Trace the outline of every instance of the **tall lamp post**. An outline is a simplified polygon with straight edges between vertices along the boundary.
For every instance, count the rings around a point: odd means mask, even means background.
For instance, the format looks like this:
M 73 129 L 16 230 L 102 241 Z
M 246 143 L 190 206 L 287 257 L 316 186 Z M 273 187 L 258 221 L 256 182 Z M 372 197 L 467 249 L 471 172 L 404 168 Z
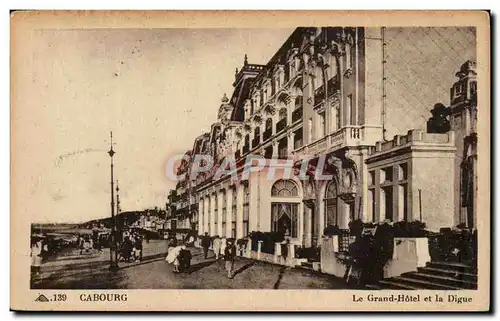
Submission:
M 116 271 L 120 268 L 118 267 L 117 250 L 117 242 L 116 227 L 116 223 L 114 203 L 114 188 L 113 184 L 114 180 L 113 175 L 113 157 L 115 153 L 113 149 L 113 139 L 112 132 L 110 132 L 111 141 L 110 145 L 110 149 L 108 152 L 111 162 L 110 164 L 111 178 L 110 182 L 111 186 L 111 213 L 112 223 L 110 251 L 110 262 L 109 271 Z
M 120 214 L 121 210 L 120 206 L 119 187 L 118 180 L 116 180 L 116 195 L 117 193 L 116 198 L 116 213 L 117 215 Z

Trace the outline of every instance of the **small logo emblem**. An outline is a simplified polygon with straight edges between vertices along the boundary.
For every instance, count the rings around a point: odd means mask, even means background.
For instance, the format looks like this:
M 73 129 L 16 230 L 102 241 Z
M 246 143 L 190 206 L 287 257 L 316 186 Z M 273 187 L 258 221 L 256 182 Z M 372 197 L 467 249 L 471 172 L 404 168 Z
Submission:
M 40 294 L 35 301 L 36 302 L 49 302 L 49 300 L 45 295 L 41 294 Z

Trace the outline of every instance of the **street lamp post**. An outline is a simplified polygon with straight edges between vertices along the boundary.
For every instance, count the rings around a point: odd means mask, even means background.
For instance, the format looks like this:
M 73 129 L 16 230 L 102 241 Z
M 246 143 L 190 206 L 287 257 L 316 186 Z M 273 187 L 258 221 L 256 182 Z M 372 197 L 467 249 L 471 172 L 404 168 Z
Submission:
M 110 179 L 111 189 L 111 213 L 112 223 L 110 251 L 110 262 L 109 271 L 116 271 L 120 268 L 118 267 L 117 250 L 117 242 L 116 227 L 116 223 L 114 203 L 114 188 L 113 184 L 114 180 L 113 175 L 113 157 L 115 153 L 113 149 L 113 139 L 112 132 L 110 132 L 111 141 L 110 145 L 110 149 L 108 152 L 111 161 L 110 165 L 111 181 Z

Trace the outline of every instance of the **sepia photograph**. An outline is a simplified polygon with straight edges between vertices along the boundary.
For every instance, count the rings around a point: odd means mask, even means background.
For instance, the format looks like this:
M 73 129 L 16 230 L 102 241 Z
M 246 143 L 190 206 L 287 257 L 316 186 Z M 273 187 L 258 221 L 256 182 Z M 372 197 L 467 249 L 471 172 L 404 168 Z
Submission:
M 24 39 L 13 37 L 11 51 L 19 52 L 12 69 L 12 195 L 11 232 L 16 254 L 16 276 L 26 280 L 27 288 L 18 291 L 33 294 L 35 309 L 47 309 L 51 303 L 64 304 L 72 292 L 76 303 L 130 302 L 132 290 L 285 290 L 315 291 L 318 296 L 346 292 L 347 302 L 406 304 L 415 302 L 420 309 L 428 293 L 435 305 L 444 304 L 466 309 L 479 287 L 478 277 L 489 283 L 489 223 L 489 190 L 479 189 L 479 171 L 489 169 L 489 151 L 480 150 L 489 147 L 489 117 L 489 82 L 489 58 L 478 51 L 478 22 L 490 24 L 479 11 L 469 24 L 416 25 L 394 24 L 339 23 L 324 16 L 316 23 L 301 22 L 248 27 L 236 25 L 159 27 L 65 27 L 57 26 L 26 28 Z M 479 261 L 484 262 L 485 274 L 481 276 Z M 483 171 L 481 180 L 489 181 L 489 173 Z

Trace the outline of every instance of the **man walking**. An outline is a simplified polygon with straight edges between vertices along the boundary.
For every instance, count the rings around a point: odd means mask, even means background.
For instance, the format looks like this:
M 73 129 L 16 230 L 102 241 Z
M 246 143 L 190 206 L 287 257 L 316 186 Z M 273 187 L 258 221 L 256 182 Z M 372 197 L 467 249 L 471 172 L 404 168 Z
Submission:
M 227 246 L 225 249 L 224 254 L 225 266 L 227 273 L 228 278 L 232 279 L 234 277 L 233 272 L 234 264 L 234 260 L 236 256 L 236 248 L 232 239 L 228 239 L 227 242 Z
M 209 237 L 207 232 L 205 232 L 205 234 L 202 238 L 201 244 L 203 249 L 204 257 L 206 260 L 208 255 L 208 250 L 211 244 L 211 242 L 210 237 Z

